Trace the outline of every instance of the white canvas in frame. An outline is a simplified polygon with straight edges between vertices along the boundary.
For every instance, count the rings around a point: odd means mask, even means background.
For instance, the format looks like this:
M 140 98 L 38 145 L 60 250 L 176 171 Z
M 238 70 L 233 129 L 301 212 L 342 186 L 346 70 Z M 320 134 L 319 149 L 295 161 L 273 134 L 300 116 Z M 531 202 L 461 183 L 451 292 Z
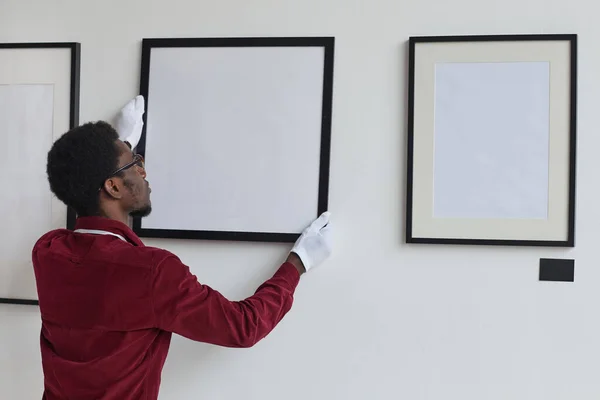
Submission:
M 408 188 L 407 219 L 407 242 L 430 243 L 574 246 L 575 103 L 575 36 L 564 35 L 528 36 L 515 36 L 411 38 Z
M 0 242 L 0 302 L 33 304 L 37 302 L 37 294 L 30 252 L 38 238 L 49 230 L 67 227 L 67 207 L 52 195 L 48 184 L 46 173 L 47 154 L 54 140 L 70 128 L 72 121 L 72 67 L 75 45 L 67 44 L 63 47 L 43 47 L 51 44 L 37 45 L 30 47 L 7 47 L 12 45 L 0 45 L 0 181 L 6 189 L 0 195 L 0 212 L 6 234 Z
M 331 93 L 327 89 L 331 79 L 326 66 L 330 60 L 326 45 L 303 45 L 291 39 L 286 47 L 274 39 L 250 39 L 217 41 L 193 39 L 189 41 L 168 41 L 166 47 L 159 44 L 145 50 L 149 54 L 146 122 L 143 140 L 137 149 L 145 155 L 148 178 L 152 188 L 152 213 L 134 224 L 134 229 L 142 236 L 232 240 L 291 241 L 316 217 L 326 203 L 326 190 L 329 156 L 329 126 Z

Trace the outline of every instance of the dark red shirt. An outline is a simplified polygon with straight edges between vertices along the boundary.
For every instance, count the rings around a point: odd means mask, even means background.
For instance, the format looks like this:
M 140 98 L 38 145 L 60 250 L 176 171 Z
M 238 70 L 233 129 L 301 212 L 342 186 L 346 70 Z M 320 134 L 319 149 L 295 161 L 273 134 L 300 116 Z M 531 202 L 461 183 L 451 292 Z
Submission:
M 242 301 L 231 301 L 208 286 L 201 284 L 179 258 L 166 250 L 145 246 L 128 226 L 120 222 L 99 217 L 79 218 L 75 229 L 88 229 L 108 231 L 121 236 L 81 233 L 60 229 L 47 233 L 36 243 L 32 253 L 42 321 L 41 350 L 45 387 L 43 400 L 64 399 L 157 399 L 163 365 L 167 355 L 172 332 L 196 341 L 229 347 L 250 347 L 266 336 L 291 308 L 294 294 L 300 276 L 293 264 L 283 263 L 273 277 L 260 286 L 254 295 Z

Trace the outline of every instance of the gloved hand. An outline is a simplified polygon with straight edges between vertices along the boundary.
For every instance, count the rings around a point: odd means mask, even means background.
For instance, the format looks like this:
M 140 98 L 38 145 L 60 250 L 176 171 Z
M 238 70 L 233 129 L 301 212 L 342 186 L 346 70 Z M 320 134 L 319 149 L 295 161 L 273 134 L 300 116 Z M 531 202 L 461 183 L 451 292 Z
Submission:
M 115 128 L 118 133 L 121 140 L 126 141 L 130 144 L 132 149 L 136 147 L 141 137 L 143 125 L 143 121 L 142 117 L 145 110 L 145 105 L 144 96 L 138 95 L 127 103 L 120 111 L 117 117 Z
M 292 248 L 291 252 L 296 254 L 301 260 L 307 273 L 312 268 L 320 264 L 328 258 L 332 252 L 332 242 L 331 233 L 330 212 L 324 212 L 305 229 Z

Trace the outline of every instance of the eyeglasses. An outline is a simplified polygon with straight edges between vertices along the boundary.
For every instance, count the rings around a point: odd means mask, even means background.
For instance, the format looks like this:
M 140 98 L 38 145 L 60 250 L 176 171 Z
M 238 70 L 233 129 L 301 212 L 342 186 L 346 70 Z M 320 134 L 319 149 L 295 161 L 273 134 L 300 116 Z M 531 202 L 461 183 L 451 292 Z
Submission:
M 126 170 L 136 165 L 142 168 L 146 168 L 144 166 L 144 160 L 143 156 L 139 154 L 135 154 L 132 161 L 121 167 L 116 170 L 108 176 L 105 180 L 118 174 L 121 172 Z M 101 190 L 103 183 L 102 183 L 99 190 Z
M 144 168 L 144 160 L 143 156 L 139 154 L 135 154 L 133 158 L 133 161 L 119 168 L 112 173 L 109 177 L 115 176 L 119 173 L 136 165 L 142 168 Z

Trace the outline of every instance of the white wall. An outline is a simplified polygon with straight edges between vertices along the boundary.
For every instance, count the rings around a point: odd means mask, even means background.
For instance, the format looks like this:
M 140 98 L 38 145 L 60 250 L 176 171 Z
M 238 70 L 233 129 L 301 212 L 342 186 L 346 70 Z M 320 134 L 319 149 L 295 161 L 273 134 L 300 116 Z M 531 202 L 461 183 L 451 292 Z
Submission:
M 0 4 L 0 41 L 78 41 L 82 42 L 81 121 L 110 118 L 138 89 L 142 37 L 309 35 L 336 35 L 336 44 L 331 183 L 331 206 L 337 227 L 336 254 L 330 262 L 302 278 L 293 310 L 270 336 L 251 350 L 230 350 L 199 344 L 175 336 L 163 376 L 161 399 L 368 399 L 503 400 L 600 399 L 600 324 L 598 316 L 600 266 L 597 261 L 599 209 L 597 205 L 600 138 L 597 123 L 600 87 L 599 25 L 593 1 L 579 0 L 458 0 L 454 1 L 408 0 L 199 1 L 191 0 L 62 1 L 2 0 Z M 406 118 L 406 40 L 411 34 L 579 33 L 577 248 L 572 249 L 409 246 L 403 243 Z M 235 300 L 250 294 L 262 280 L 270 275 L 288 251 L 288 246 L 201 242 L 147 241 L 177 252 L 201 279 Z M 39 316 L 35 307 L 0 306 L 0 399 L 40 399 L 42 380 L 38 347 Z M 537 282 L 539 257 L 576 257 L 576 280 L 573 284 Z

